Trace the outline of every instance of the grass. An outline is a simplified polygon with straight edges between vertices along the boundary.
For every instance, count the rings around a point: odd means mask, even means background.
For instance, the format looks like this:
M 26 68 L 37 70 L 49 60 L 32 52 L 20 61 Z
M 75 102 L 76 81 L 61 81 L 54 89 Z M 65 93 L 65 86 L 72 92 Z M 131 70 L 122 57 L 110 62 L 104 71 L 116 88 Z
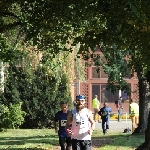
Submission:
M 102 147 L 101 145 L 99 145 L 99 149 L 97 146 L 97 150 L 134 150 L 140 145 L 144 142 L 145 138 L 146 137 L 142 134 L 138 135 L 131 135 L 131 133 L 120 133 L 112 132 L 104 136 L 104 135 L 99 134 L 99 131 L 95 131 L 97 132 L 93 135 L 93 139 L 97 139 L 101 140 L 102 142 L 103 139 L 104 143 L 103 145 L 103 141 L 102 143 Z
M 6 132 L 1 132 L 0 135 L 0 150 L 57 150 L 59 149 L 58 144 L 58 138 L 57 134 L 54 133 L 54 130 L 50 129 L 14 129 L 10 130 L 9 130 Z M 125 133 L 118 133 L 112 132 L 107 134 L 109 135 L 102 135 L 102 131 L 98 130 L 95 130 L 92 137 L 93 143 L 93 149 L 96 150 L 135 150 L 135 148 L 136 148 L 144 142 L 144 135 L 131 136 L 131 134 Z
M 56 146 L 58 145 L 58 138 L 56 134 L 55 134 L 53 130 L 47 129 L 17 129 L 13 130 L 9 130 L 6 132 L 0 133 L 0 150 L 6 150 L 4 149 L 15 150 L 26 150 L 24 149 L 33 150 L 42 150 L 51 149 Z

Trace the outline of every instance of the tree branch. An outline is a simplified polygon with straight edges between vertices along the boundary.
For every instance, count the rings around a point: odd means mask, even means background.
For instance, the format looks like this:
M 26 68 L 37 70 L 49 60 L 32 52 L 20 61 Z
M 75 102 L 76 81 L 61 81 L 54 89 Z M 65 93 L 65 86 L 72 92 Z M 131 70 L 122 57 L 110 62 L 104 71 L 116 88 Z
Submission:
M 13 17 L 20 20 L 19 16 L 18 16 L 15 14 L 11 12 L 2 12 L 2 16 L 5 17 L 9 17 L 7 16 Z
M 10 24 L 2 24 L 0 30 L 1 33 L 16 27 L 23 24 L 22 23 L 21 21 L 17 21 L 19 22 L 15 22 Z

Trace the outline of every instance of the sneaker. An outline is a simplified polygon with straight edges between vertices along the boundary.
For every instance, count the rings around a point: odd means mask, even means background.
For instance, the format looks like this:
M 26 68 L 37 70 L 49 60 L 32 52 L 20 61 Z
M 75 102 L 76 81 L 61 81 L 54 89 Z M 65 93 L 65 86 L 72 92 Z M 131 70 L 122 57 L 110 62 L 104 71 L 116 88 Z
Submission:
M 103 135 L 106 135 L 107 131 L 106 130 L 104 134 L 103 132 Z
M 109 129 L 109 125 L 106 125 L 106 129 Z

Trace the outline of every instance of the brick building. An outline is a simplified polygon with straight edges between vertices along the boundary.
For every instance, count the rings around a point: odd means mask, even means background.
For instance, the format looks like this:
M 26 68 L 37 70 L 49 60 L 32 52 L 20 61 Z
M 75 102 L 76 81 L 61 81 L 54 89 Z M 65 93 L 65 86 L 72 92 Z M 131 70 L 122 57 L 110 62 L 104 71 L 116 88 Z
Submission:
M 128 102 L 129 96 L 123 91 L 119 91 L 114 94 L 106 90 L 106 86 L 108 78 L 108 76 L 102 69 L 98 74 L 95 66 L 89 66 L 85 68 L 85 80 L 86 81 L 82 82 L 78 80 L 77 83 L 72 86 L 72 95 L 73 99 L 75 99 L 75 95 L 79 93 L 85 95 L 86 97 L 87 102 L 87 106 L 91 111 L 92 109 L 92 100 L 94 97 L 94 95 L 98 95 L 98 99 L 99 99 L 101 103 L 101 108 L 103 103 L 103 102 L 107 102 L 110 107 L 111 107 L 113 112 L 116 113 L 117 111 L 115 103 L 116 100 L 118 100 L 120 95 L 123 97 L 123 113 L 129 112 L 129 100 Z M 129 76 L 125 78 L 126 82 L 130 85 L 132 93 L 130 98 L 135 98 L 138 102 L 139 97 L 138 88 L 138 80 L 135 72 L 134 75 L 135 76 L 127 75 Z

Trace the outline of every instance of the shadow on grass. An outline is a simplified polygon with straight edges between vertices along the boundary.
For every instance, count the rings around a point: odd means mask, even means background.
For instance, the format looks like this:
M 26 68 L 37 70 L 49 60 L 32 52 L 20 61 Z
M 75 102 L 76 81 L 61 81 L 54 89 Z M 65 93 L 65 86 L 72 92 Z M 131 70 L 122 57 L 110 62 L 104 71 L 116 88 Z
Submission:
M 45 133 L 40 135 L 31 135 L 26 137 L 22 136 L 16 136 L 15 138 L 15 131 L 14 133 L 14 137 L 13 134 L 10 136 L 6 136 L 0 137 L 0 150 L 5 150 L 3 149 L 10 150 L 28 150 L 44 150 L 46 149 L 42 147 L 40 147 L 44 145 L 47 147 L 46 145 L 50 145 L 48 146 L 53 147 L 54 150 L 58 150 L 58 136 L 50 133 L 46 134 Z M 137 147 L 143 143 L 144 141 L 144 135 L 131 135 L 131 133 L 109 133 L 105 135 L 103 135 L 101 131 L 94 131 L 92 138 L 92 147 L 97 148 L 95 149 L 100 148 L 106 145 L 107 146 L 115 146 L 116 148 L 122 146 L 126 147 L 127 148 Z M 51 150 L 49 147 L 47 150 Z M 3 147 L 5 148 L 2 148 Z
M 54 146 L 58 145 L 58 136 L 56 135 L 51 135 L 49 136 L 45 135 L 43 136 L 37 136 L 21 137 L 9 137 L 11 136 L 7 137 L 0 137 L 0 145 L 24 145 L 29 143 L 34 144 L 41 144 L 39 143 L 45 144 L 49 144 Z M 29 149 L 31 148 L 26 148 Z

